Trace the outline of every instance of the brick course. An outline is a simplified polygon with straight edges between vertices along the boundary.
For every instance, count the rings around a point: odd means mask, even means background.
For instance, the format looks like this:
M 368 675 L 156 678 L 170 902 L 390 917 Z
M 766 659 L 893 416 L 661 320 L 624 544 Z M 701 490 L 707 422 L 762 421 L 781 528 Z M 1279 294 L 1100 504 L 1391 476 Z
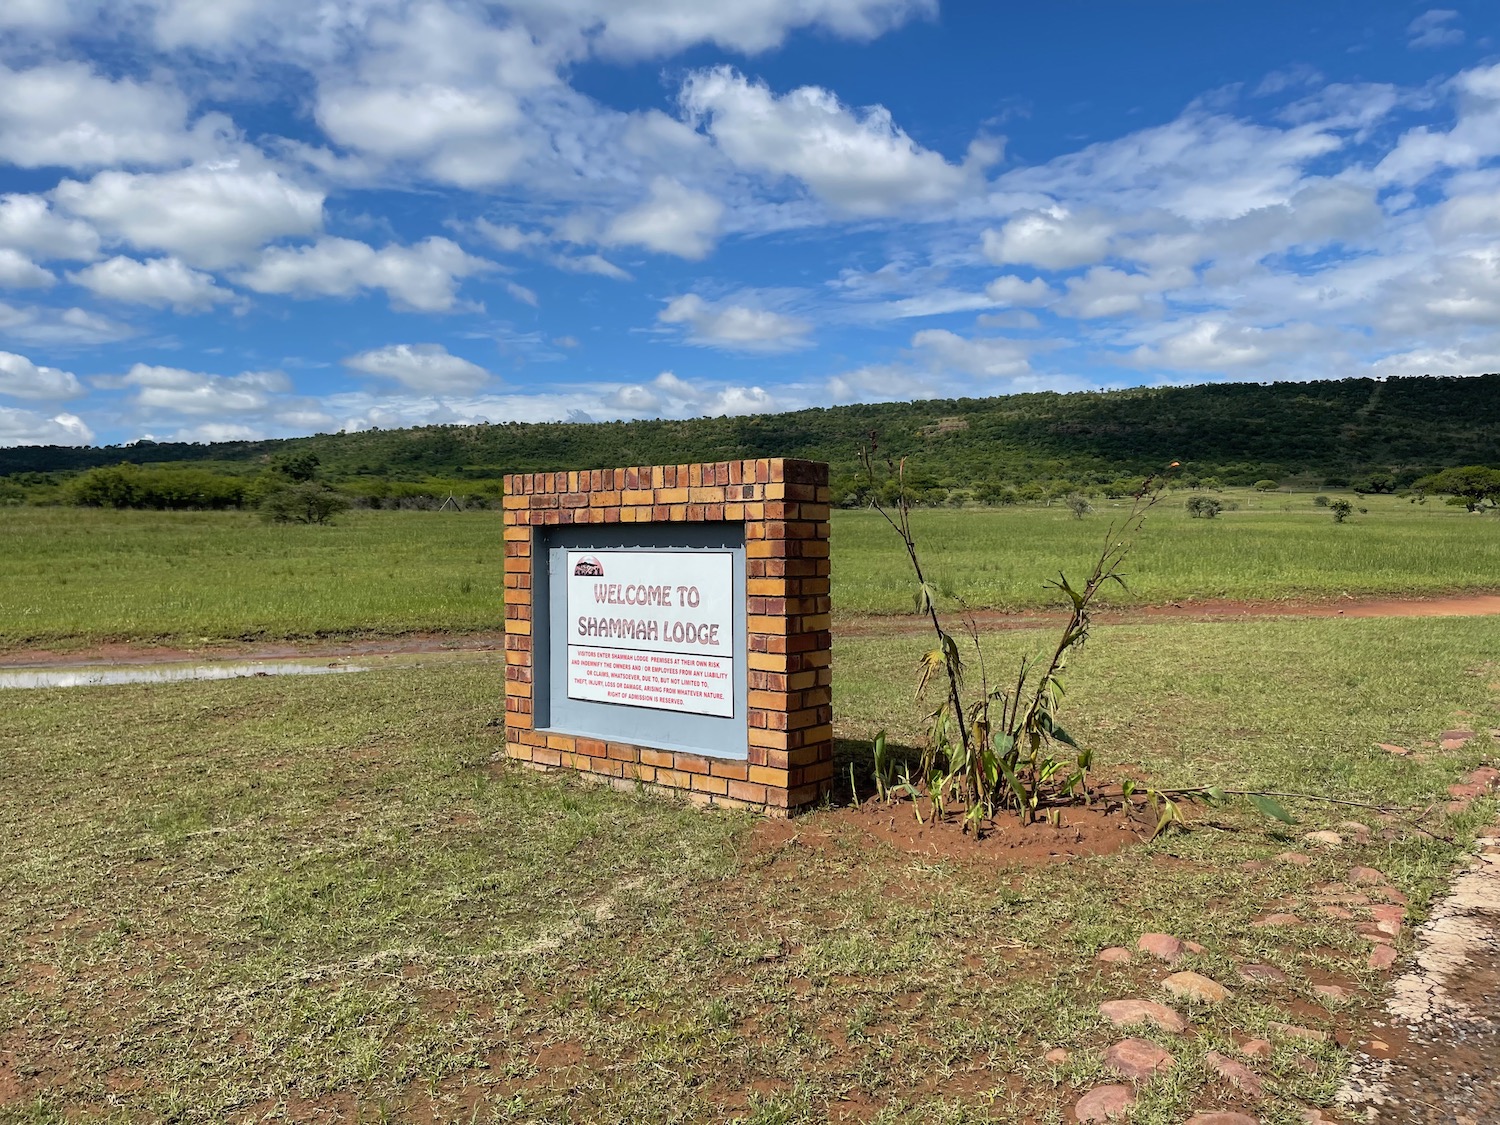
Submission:
M 507 756 L 540 769 L 571 769 L 601 777 L 621 788 L 643 787 L 680 794 L 697 804 L 756 809 L 780 816 L 820 801 L 832 784 L 829 508 L 828 466 L 822 463 L 773 458 L 711 463 L 509 475 L 504 480 L 504 570 Z M 748 760 L 730 760 L 535 730 L 533 722 L 532 559 L 536 527 L 636 522 L 743 523 L 747 580 L 747 670 L 750 692 Z

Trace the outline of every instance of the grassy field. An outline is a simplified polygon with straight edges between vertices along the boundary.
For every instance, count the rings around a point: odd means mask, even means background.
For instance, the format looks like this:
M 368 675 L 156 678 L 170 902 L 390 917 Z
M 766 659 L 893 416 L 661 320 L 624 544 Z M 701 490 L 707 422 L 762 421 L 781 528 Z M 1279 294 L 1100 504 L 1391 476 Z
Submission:
M 982 855 L 945 859 L 883 845 L 841 809 L 815 813 L 774 837 L 746 816 L 713 814 L 500 764 L 499 668 L 485 656 L 441 658 L 354 675 L 8 693 L 0 710 L 0 1121 L 469 1120 L 515 1122 L 1059 1122 L 1079 1090 L 1102 1078 L 1101 1050 L 1118 1037 L 1096 1014 L 1100 1000 L 1155 993 L 1160 966 L 1099 967 L 1095 951 L 1160 928 L 1206 946 L 1185 964 L 1234 986 L 1227 1004 L 1190 1010 L 1198 1034 L 1168 1041 L 1178 1066 L 1143 1087 L 1135 1125 L 1178 1125 L 1192 1109 L 1241 1104 L 1210 1084 L 1204 1056 L 1286 1017 L 1319 1028 L 1350 1028 L 1381 986 L 1348 924 L 1318 919 L 1304 903 L 1359 862 L 1383 869 L 1420 910 L 1495 803 L 1422 822 L 1436 837 L 1374 819 L 1371 842 L 1318 852 L 1308 868 L 1261 862 L 1349 812 L 1294 802 L 1302 823 L 1288 831 L 1234 809 L 1199 815 L 1192 833 L 1021 871 Z M 1322 791 L 1351 799 L 1426 805 L 1494 745 L 1399 759 L 1372 748 L 1377 739 L 1415 745 L 1458 721 L 1482 731 L 1500 725 L 1500 622 L 1481 619 L 1279 620 L 1224 624 L 1101 627 L 1069 679 L 1069 726 L 1096 748 L 1106 774 L 1126 767 L 1162 782 L 1214 781 Z M 878 727 L 916 739 L 910 679 L 921 637 L 845 638 L 836 647 L 836 717 L 845 762 Z M 1262 1122 L 1292 1125 L 1302 1105 L 1328 1105 L 1345 1058 L 1338 1046 L 1297 1044 L 1274 1036 Z M 1240 986 L 1234 964 L 1267 961 L 1290 974 L 1286 987 Z M 1360 990 L 1353 1005 L 1318 1006 L 1308 984 L 1334 978 Z M 1248 925 L 1275 903 L 1307 913 L 1306 926 L 1271 930 Z M 997 660 L 1045 640 L 1034 632 L 997 637 Z M 410 526 L 353 521 L 330 538 Z M 1060 1068 L 1040 1061 L 1057 1044 L 1075 1052 Z
M 177 642 L 433 631 L 474 632 L 498 629 L 499 517 L 497 513 L 366 512 L 349 514 L 333 527 L 272 527 L 244 513 L 138 513 L 65 508 L 0 508 L 0 648 L 150 639 Z M 1213 520 L 1189 520 L 1176 493 L 1158 508 L 1131 562 L 1131 593 L 1110 593 L 1115 603 L 1155 603 L 1199 597 L 1267 598 L 1328 597 L 1344 594 L 1425 594 L 1500 586 L 1500 520 L 1432 503 L 1421 507 L 1387 496 L 1361 500 L 1371 511 L 1340 527 L 1306 495 L 1244 493 L 1230 494 L 1243 507 Z M 919 511 L 914 519 L 934 577 L 977 607 L 1023 608 L 1047 604 L 1043 581 L 1062 567 L 1075 575 L 1088 566 L 1118 505 L 1100 501 L 1100 512 L 1078 521 L 1061 508 Z M 834 604 L 837 615 L 902 612 L 910 608 L 910 582 L 890 531 L 870 512 L 834 513 Z

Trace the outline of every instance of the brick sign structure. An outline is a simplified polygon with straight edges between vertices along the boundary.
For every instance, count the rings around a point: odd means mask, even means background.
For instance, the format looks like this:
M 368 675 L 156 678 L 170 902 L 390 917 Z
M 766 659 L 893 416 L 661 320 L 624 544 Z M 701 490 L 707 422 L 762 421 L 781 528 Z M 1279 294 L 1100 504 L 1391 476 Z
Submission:
M 511 475 L 505 479 L 506 740 L 508 756 L 542 769 L 566 768 L 601 776 L 617 786 L 677 792 L 698 804 L 760 809 L 777 816 L 816 803 L 829 791 L 832 775 L 828 465 L 782 458 L 699 464 Z

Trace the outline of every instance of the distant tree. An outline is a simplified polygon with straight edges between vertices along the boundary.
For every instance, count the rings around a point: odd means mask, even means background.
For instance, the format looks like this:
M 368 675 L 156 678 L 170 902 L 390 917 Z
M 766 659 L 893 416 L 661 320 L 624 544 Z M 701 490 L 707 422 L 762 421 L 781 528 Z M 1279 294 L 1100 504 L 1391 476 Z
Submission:
M 1253 487 L 1257 490 L 1263 492 L 1275 491 L 1279 485 L 1275 480 L 1267 479 L 1256 480 Z
M 1087 497 L 1077 492 L 1072 492 L 1065 499 L 1065 504 L 1076 519 L 1081 519 L 1094 510 Z
M 271 471 L 285 477 L 294 483 L 303 483 L 314 479 L 321 462 L 317 454 L 310 451 L 282 453 L 272 458 L 269 467 Z
M 1222 491 L 1223 486 L 1219 478 L 1215 477 L 1204 477 L 1201 482 L 1201 487 L 1206 490 L 1211 491 Z
M 350 499 L 343 493 L 317 482 L 304 482 L 285 486 L 268 493 L 261 499 L 259 509 L 268 521 L 280 523 L 327 524 L 336 515 L 351 508 Z
M 1211 497 L 1196 495 L 1189 498 L 1185 505 L 1190 517 L 1212 519 L 1217 517 L 1223 507 L 1220 501 Z
M 1347 500 L 1341 498 L 1330 501 L 1328 506 L 1336 523 L 1343 523 L 1353 511 L 1353 505 Z
M 1448 495 L 1471 511 L 1476 511 L 1487 504 L 1492 507 L 1500 506 L 1500 470 L 1475 465 L 1447 469 L 1417 482 L 1417 488 L 1421 491 L 1430 491 Z
M 1326 508 L 1330 506 L 1330 498 L 1324 494 L 1314 496 L 1313 503 L 1315 507 Z

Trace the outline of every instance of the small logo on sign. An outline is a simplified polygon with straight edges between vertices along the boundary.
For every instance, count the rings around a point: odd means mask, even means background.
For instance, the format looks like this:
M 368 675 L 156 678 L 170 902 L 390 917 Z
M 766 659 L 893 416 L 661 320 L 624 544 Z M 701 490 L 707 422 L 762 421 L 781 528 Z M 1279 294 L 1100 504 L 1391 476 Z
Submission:
M 591 557 L 585 557 L 575 564 L 573 574 L 577 576 L 600 577 L 604 576 L 604 569 L 601 562 L 597 558 Z

